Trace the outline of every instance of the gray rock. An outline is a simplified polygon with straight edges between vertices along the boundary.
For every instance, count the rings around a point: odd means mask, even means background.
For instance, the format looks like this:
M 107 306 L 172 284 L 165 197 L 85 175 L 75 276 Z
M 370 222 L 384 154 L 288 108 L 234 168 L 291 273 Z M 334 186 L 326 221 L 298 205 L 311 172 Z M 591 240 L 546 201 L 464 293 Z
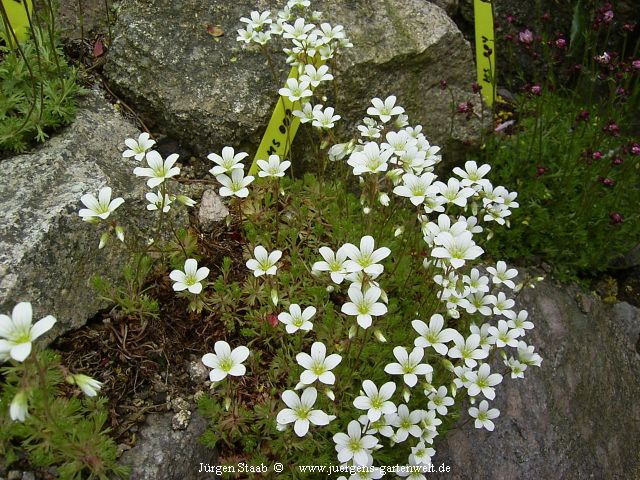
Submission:
M 214 190 L 206 189 L 203 194 L 198 212 L 198 217 L 201 229 L 205 232 L 211 232 L 216 224 L 224 219 L 229 215 L 229 211 L 218 194 L 216 194 Z
M 132 466 L 131 480 L 167 479 L 179 479 L 184 480 L 201 479 L 202 475 L 198 473 L 200 463 L 215 465 L 217 457 L 213 451 L 205 447 L 199 442 L 199 438 L 206 428 L 206 421 L 195 412 L 185 430 L 173 430 L 172 425 L 172 414 L 153 414 L 148 416 L 146 423 L 140 431 L 137 444 L 131 449 L 123 453 L 119 461 L 121 464 Z
M 114 32 L 118 32 L 107 56 L 105 75 L 112 88 L 153 125 L 200 154 L 219 151 L 225 144 L 254 152 L 278 98 L 277 92 L 289 70 L 280 55 L 273 60 L 281 80 L 275 83 L 262 54 L 244 49 L 236 40 L 236 30 L 242 26 L 238 19 L 254 10 L 276 10 L 284 5 L 285 1 L 243 0 L 232 2 L 202 2 L 194 0 L 138 0 L 121 3 Z M 399 104 L 405 106 L 412 122 L 422 124 L 430 141 L 441 144 L 449 139 L 450 93 L 439 89 L 439 81 L 446 79 L 458 103 L 470 99 L 469 87 L 476 77 L 470 47 L 456 26 L 439 7 L 421 0 L 361 0 L 327 0 L 313 2 L 313 8 L 324 12 L 325 21 L 342 24 L 355 46 L 338 59 L 336 82 L 340 94 L 337 100 L 329 100 L 343 118 L 343 125 L 350 126 L 364 116 L 371 98 L 397 94 Z M 458 118 L 454 123 L 453 138 L 462 140 L 475 137 L 479 122 L 476 118 L 468 122 Z M 207 32 L 207 25 L 219 25 L 225 35 L 215 38 Z
M 119 114 L 99 93 L 92 92 L 83 99 L 74 123 L 31 153 L 12 157 L 2 162 L 3 174 L 0 180 L 0 312 L 8 314 L 17 302 L 29 301 L 33 304 L 35 320 L 50 313 L 58 319 L 54 332 L 60 333 L 82 325 L 106 305 L 92 291 L 88 278 L 98 273 L 112 279 L 119 277 L 126 255 L 113 238 L 110 247 L 101 252 L 97 250 L 99 237 L 95 227 L 82 221 L 78 214 L 81 205 L 80 198 L 85 192 L 97 195 L 99 188 L 109 185 L 113 190 L 112 198 L 120 195 L 126 200 L 117 218 L 128 218 L 136 201 L 142 198 L 143 184 L 131 174 L 135 160 L 123 161 L 119 150 L 121 142 L 126 138 L 137 134 L 136 129 Z
M 448 464 L 452 472 L 437 478 L 456 479 L 572 478 L 620 479 L 634 478 L 640 455 L 640 405 L 636 400 L 640 395 L 640 357 L 630 346 L 630 337 L 637 336 L 640 323 L 640 311 L 626 303 L 610 307 L 594 299 L 590 314 L 584 315 L 575 303 L 577 288 L 556 285 L 546 280 L 531 289 L 526 289 L 519 298 L 537 327 L 526 338 L 544 358 L 541 368 L 529 367 L 524 378 L 506 381 L 497 388 L 496 402 L 489 402 L 501 411 L 494 433 L 475 429 L 471 421 L 452 431 L 436 448 L 435 465 Z M 627 325 L 633 324 L 633 335 L 628 330 Z

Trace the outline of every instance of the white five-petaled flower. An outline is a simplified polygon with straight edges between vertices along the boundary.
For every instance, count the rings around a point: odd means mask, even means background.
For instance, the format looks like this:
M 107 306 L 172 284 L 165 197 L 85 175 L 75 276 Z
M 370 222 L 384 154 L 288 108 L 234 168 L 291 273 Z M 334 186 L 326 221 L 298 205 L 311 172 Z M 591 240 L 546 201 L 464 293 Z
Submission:
M 431 459 L 435 454 L 435 450 L 431 447 L 426 447 L 424 441 L 420 441 L 416 446 L 411 448 L 411 453 L 409 457 L 409 461 L 416 465 L 428 465 L 431 463 Z
M 241 169 L 233 169 L 231 173 L 231 177 L 225 174 L 216 175 L 216 179 L 222 186 L 219 191 L 221 196 L 236 196 L 240 198 L 245 198 L 249 195 L 249 191 L 247 187 L 254 179 L 253 175 L 244 176 L 244 171 Z
M 205 354 L 202 358 L 202 363 L 207 367 L 212 368 L 209 377 L 212 382 L 222 381 L 227 375 L 236 376 L 243 376 L 246 372 L 246 368 L 242 363 L 248 358 L 250 351 L 246 346 L 239 346 L 232 350 L 229 344 L 225 341 L 217 341 L 214 345 L 215 354 L 211 353 Z
M 504 261 L 498 261 L 496 267 L 488 267 L 487 270 L 493 277 L 492 280 L 494 284 L 503 284 L 511 289 L 515 289 L 515 283 L 511 279 L 517 276 L 518 273 L 516 269 L 509 269 L 507 265 Z
M 479 334 L 472 334 L 466 339 L 459 333 L 453 338 L 454 346 L 449 350 L 448 355 L 451 358 L 459 358 L 464 360 L 466 365 L 473 368 L 477 365 L 477 360 L 483 359 L 487 357 L 489 353 L 488 351 L 484 350 L 480 347 L 480 343 L 481 339 Z
M 323 112 L 321 109 L 313 111 L 314 119 L 312 122 L 312 126 L 320 128 L 329 129 L 333 128 L 335 124 L 342 117 L 339 115 L 334 115 L 334 107 L 326 107 Z
M 389 159 L 393 153 L 393 149 L 381 149 L 376 142 L 367 142 L 362 150 L 353 152 L 350 156 L 347 162 L 353 169 L 353 174 L 357 176 L 361 175 L 364 173 L 375 173 L 387 171 Z
M 517 332 L 518 336 L 523 336 L 526 334 L 526 330 L 534 329 L 534 324 L 530 321 L 527 320 L 528 316 L 528 312 L 525 310 L 521 310 L 514 319 L 508 321 L 508 326 Z
M 432 347 L 441 355 L 446 355 L 448 351 L 446 344 L 454 339 L 459 334 L 456 329 L 448 328 L 443 330 L 444 322 L 444 318 L 439 314 L 434 314 L 431 318 L 428 327 L 424 321 L 418 319 L 412 321 L 412 327 L 420 336 L 415 339 L 414 345 L 418 347 L 425 348 Z
M 292 334 L 299 330 L 309 331 L 314 327 L 310 319 L 316 314 L 316 308 L 312 306 L 306 307 L 303 312 L 298 304 L 291 304 L 289 308 L 289 312 L 283 312 L 278 315 L 278 320 L 286 325 L 286 329 L 287 333 Z
M 270 17 L 270 11 L 259 12 L 257 11 L 252 11 L 249 18 L 244 17 L 240 18 L 240 21 L 247 24 L 252 29 L 256 30 L 261 28 L 264 26 L 272 23 L 272 20 L 268 17 Z
M 392 116 L 398 115 L 404 113 L 404 108 L 399 106 L 395 106 L 396 98 L 395 96 L 389 96 L 383 101 L 379 98 L 373 98 L 371 101 L 374 107 L 368 107 L 367 114 L 373 116 L 378 116 L 383 123 L 388 122 Z
M 445 416 L 448 412 L 448 408 L 454 404 L 454 399 L 448 396 L 448 392 L 447 387 L 443 385 L 439 387 L 437 391 L 430 393 L 428 397 L 429 399 L 428 406 L 427 406 L 429 410 L 436 410 L 439 415 Z
M 439 192 L 437 188 L 431 184 L 436 177 L 433 173 L 425 173 L 420 176 L 417 176 L 413 174 L 405 174 L 402 176 L 403 184 L 395 187 L 392 192 L 399 196 L 408 197 L 413 205 L 418 205 L 422 203 L 427 196 L 434 198 Z
M 281 250 L 275 250 L 270 253 L 268 253 L 264 247 L 259 245 L 254 248 L 254 258 L 249 259 L 246 263 L 247 267 L 252 270 L 255 277 L 263 275 L 275 275 L 277 270 L 276 262 L 281 258 L 282 254 Z
M 392 375 L 403 375 L 404 382 L 410 387 L 414 387 L 417 383 L 418 375 L 427 375 L 433 372 L 433 368 L 428 364 L 420 363 L 424 355 L 424 349 L 420 347 L 415 347 L 410 354 L 403 346 L 397 346 L 393 349 L 393 353 L 398 362 L 396 363 L 390 363 L 385 366 L 384 371 Z
M 32 308 L 30 302 L 21 302 L 14 306 L 11 317 L 4 315 L 0 315 L 0 359 L 9 357 L 20 362 L 24 361 L 29 355 L 32 349 L 32 342 L 51 329 L 56 322 L 56 320 L 53 316 L 49 315 L 41 319 L 32 325 Z
M 170 274 L 170 278 L 174 281 L 173 288 L 176 291 L 188 290 L 190 293 L 197 294 L 201 292 L 203 287 L 201 282 L 207 277 L 210 271 L 207 267 L 198 268 L 197 260 L 190 258 L 185 261 L 184 271 L 178 270 L 173 270 Z
M 479 429 L 480 428 L 485 428 L 489 431 L 494 431 L 495 426 L 492 420 L 498 417 L 500 413 L 498 409 L 489 409 L 489 405 L 486 400 L 482 400 L 479 405 L 479 408 L 473 407 L 469 407 L 469 413 L 471 417 L 475 418 L 475 427 Z
M 164 195 L 164 200 L 160 191 L 156 192 L 147 192 L 145 196 L 149 203 L 146 208 L 150 211 L 158 210 L 162 209 L 164 213 L 168 212 L 171 209 L 170 205 L 172 201 L 171 197 L 167 194 Z
M 463 187 L 468 187 L 476 184 L 482 187 L 491 185 L 490 181 L 483 178 L 491 169 L 490 165 L 484 164 L 478 167 L 475 161 L 467 161 L 465 164 L 465 169 L 463 170 L 459 167 L 454 167 L 453 172 L 462 179 L 460 183 Z
M 300 78 L 300 79 L 308 82 L 312 87 L 316 88 L 321 82 L 326 81 L 333 80 L 334 76 L 329 73 L 329 67 L 326 65 L 322 65 L 316 69 L 314 65 L 308 64 L 303 68 L 305 68 L 304 73 Z
M 422 429 L 419 425 L 426 412 L 422 410 L 418 410 L 410 411 L 406 404 L 402 404 L 397 407 L 397 412 L 388 415 L 388 423 L 393 426 L 397 427 L 395 434 L 394 440 L 398 443 L 404 442 L 408 438 L 409 434 L 416 438 L 421 436 Z
M 284 97 L 287 97 L 291 102 L 295 102 L 303 98 L 310 97 L 313 95 L 308 82 L 302 81 L 299 82 L 297 78 L 289 78 L 286 82 L 284 87 L 279 90 L 279 94 Z
M 487 399 L 492 400 L 495 398 L 495 386 L 502 382 L 503 376 L 497 373 L 491 374 L 489 364 L 483 362 L 477 371 L 473 371 L 468 373 L 467 377 L 470 383 L 467 387 L 469 396 L 476 396 L 481 392 Z
M 324 384 L 333 385 L 335 382 L 335 375 L 330 371 L 334 368 L 341 362 L 342 358 L 339 354 L 332 354 L 326 357 L 326 346 L 320 342 L 314 342 L 311 347 L 311 356 L 304 351 L 296 355 L 297 363 L 305 369 L 300 377 L 300 382 L 306 385 L 310 385 L 317 380 Z
M 24 422 L 28 414 L 28 392 L 25 390 L 19 390 L 15 395 L 10 405 L 10 417 L 13 421 L 17 421 Z
M 92 222 L 107 219 L 112 212 L 124 203 L 124 199 L 120 197 L 111 200 L 112 189 L 109 187 L 104 187 L 99 190 L 98 198 L 91 194 L 86 194 L 81 197 L 81 201 L 87 208 L 79 210 L 79 214 L 84 221 Z
M 242 163 L 240 163 L 244 158 L 248 157 L 248 153 L 243 152 L 239 152 L 236 154 L 233 148 L 228 146 L 225 146 L 222 151 L 222 156 L 212 153 L 207 156 L 207 158 L 217 164 L 217 165 L 208 171 L 215 176 L 232 172 L 233 170 L 238 169 L 242 170 L 244 167 Z
M 264 160 L 257 160 L 257 164 L 261 170 L 257 173 L 259 177 L 283 177 L 286 171 L 292 163 L 289 161 L 282 161 L 278 155 L 270 155 L 268 162 Z
M 484 251 L 481 247 L 477 246 L 473 240 L 471 232 L 465 231 L 455 236 L 448 232 L 441 232 L 435 237 L 434 241 L 437 246 L 432 250 L 431 255 L 437 258 L 447 259 L 453 268 L 459 268 L 463 266 L 466 260 L 472 260 L 480 256 Z
M 316 262 L 312 265 L 312 270 L 317 271 L 329 271 L 332 281 L 338 284 L 342 283 L 345 277 L 348 272 L 345 265 L 347 260 L 347 250 L 344 246 L 340 247 L 335 253 L 329 248 L 324 246 L 318 249 L 324 260 Z
M 354 399 L 353 404 L 356 408 L 363 410 L 367 410 L 367 416 L 371 422 L 375 422 L 384 414 L 391 414 L 396 412 L 396 405 L 390 399 L 393 395 L 396 389 L 396 384 L 393 382 L 388 382 L 381 386 L 379 390 L 375 384 L 370 380 L 363 380 L 363 387 L 364 395 L 359 396 Z
M 338 433 L 333 436 L 338 457 L 339 462 L 344 463 L 352 460 L 355 465 L 360 466 L 368 466 L 372 464 L 373 460 L 371 455 L 371 451 L 378 443 L 378 439 L 371 435 L 366 435 L 362 436 L 362 428 L 358 421 L 352 420 L 348 425 L 347 430 L 348 434 L 342 433 Z
M 508 345 L 508 346 L 516 348 L 518 345 L 518 338 L 520 334 L 519 330 L 515 329 L 511 329 L 509 323 L 504 320 L 498 320 L 498 327 L 492 326 L 488 327 L 488 332 L 490 335 L 489 339 L 490 343 L 495 344 L 498 348 L 502 348 Z
M 164 161 L 158 151 L 149 151 L 146 156 L 148 167 L 136 167 L 133 172 L 137 176 L 150 177 L 147 181 L 147 186 L 150 188 L 154 188 L 162 183 L 167 179 L 177 175 L 180 173 L 180 168 L 172 166 L 177 162 L 179 155 L 177 154 L 170 154 Z
M 387 307 L 382 303 L 378 302 L 382 294 L 381 289 L 375 286 L 371 286 L 363 293 L 360 287 L 353 285 L 348 289 L 348 294 L 351 301 L 342 305 L 341 311 L 348 315 L 357 316 L 356 320 L 359 326 L 366 330 L 372 323 L 372 316 L 379 316 L 384 315 L 387 311 Z
M 126 139 L 124 142 L 128 149 L 123 152 L 122 156 L 126 158 L 133 157 L 138 161 L 141 161 L 144 157 L 146 153 L 156 142 L 150 139 L 150 135 L 146 132 L 144 132 L 139 135 L 138 140 L 131 138 Z
M 524 372 L 527 368 L 527 365 L 520 362 L 521 361 L 515 360 L 512 356 L 507 360 L 505 358 L 504 363 L 511 371 L 511 379 L 520 378 L 524 378 Z
M 359 248 L 349 242 L 342 247 L 349 258 L 345 264 L 347 271 L 352 272 L 363 271 L 368 274 L 378 275 L 382 273 L 385 268 L 378 263 L 391 254 L 390 248 L 384 247 L 375 249 L 375 239 L 368 235 L 361 238 L 360 244 Z
M 302 393 L 300 397 L 292 390 L 283 391 L 282 398 L 283 402 L 289 407 L 284 409 L 279 412 L 276 419 L 278 424 L 283 425 L 294 423 L 294 431 L 299 437 L 303 437 L 308 432 L 310 424 L 319 425 L 328 425 L 336 416 L 330 416 L 320 410 L 314 410 L 313 407 L 317 398 L 317 390 L 313 387 L 308 387 Z
M 92 397 L 96 396 L 103 384 L 103 383 L 83 374 L 71 374 L 67 379 L 68 383 L 77 385 L 83 392 L 86 396 Z

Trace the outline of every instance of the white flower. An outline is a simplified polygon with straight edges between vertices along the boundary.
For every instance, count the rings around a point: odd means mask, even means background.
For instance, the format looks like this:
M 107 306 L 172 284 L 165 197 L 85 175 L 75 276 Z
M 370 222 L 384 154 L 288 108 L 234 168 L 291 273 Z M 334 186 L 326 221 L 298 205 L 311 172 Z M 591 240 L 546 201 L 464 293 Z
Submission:
M 528 316 L 528 312 L 525 310 L 521 310 L 516 317 L 508 322 L 508 326 L 518 333 L 518 336 L 523 336 L 526 334 L 526 330 L 534 329 L 534 324 L 527 320 Z
M 367 410 L 367 416 L 371 422 L 375 422 L 384 414 L 391 414 L 396 412 L 396 407 L 394 403 L 389 400 L 393 395 L 396 389 L 396 385 L 392 382 L 388 382 L 381 386 L 379 390 L 371 380 L 364 380 L 363 385 L 364 394 L 357 397 L 353 400 L 353 405 L 360 410 Z
M 122 156 L 126 158 L 133 157 L 138 161 L 140 161 L 145 157 L 146 151 L 152 147 L 156 142 L 150 139 L 150 135 L 146 132 L 144 132 L 139 135 L 137 142 L 135 139 L 131 138 L 126 139 L 124 142 L 128 149 L 123 152 Z
M 465 231 L 455 236 L 448 232 L 443 232 L 437 235 L 434 240 L 435 244 L 440 245 L 433 249 L 431 253 L 432 257 L 447 259 L 453 268 L 460 268 L 465 264 L 465 260 L 472 260 L 480 256 L 484 251 L 481 247 L 477 246 L 473 240 L 471 232 Z
M 515 283 L 511 279 L 517 276 L 518 273 L 516 269 L 509 269 L 504 261 L 498 261 L 496 267 L 488 267 L 487 270 L 493 276 L 492 280 L 494 284 L 503 284 L 511 289 L 515 289 Z
M 336 121 L 340 120 L 341 116 L 339 115 L 334 115 L 334 107 L 327 107 L 324 111 L 320 110 L 314 110 L 314 119 L 312 125 L 316 127 L 321 128 L 329 129 L 334 127 Z
M 527 365 L 541 366 L 542 358 L 540 355 L 534 352 L 534 346 L 529 346 L 523 341 L 519 341 L 517 348 L 518 353 L 519 361 Z
M 485 293 L 489 292 L 489 288 L 488 283 L 489 279 L 485 276 L 481 276 L 479 270 L 473 267 L 469 275 L 464 275 L 463 280 L 469 287 L 470 293 L 474 293 L 479 292 Z
M 396 98 L 395 96 L 389 96 L 383 101 L 379 98 L 373 98 L 371 101 L 374 106 L 367 109 L 367 114 L 373 116 L 378 116 L 383 123 L 388 122 L 392 116 L 398 115 L 404 113 L 404 108 L 399 106 L 395 106 Z
M 342 305 L 341 311 L 348 315 L 356 316 L 357 323 L 365 330 L 372 325 L 372 316 L 379 316 L 384 315 L 387 311 L 387 307 L 382 303 L 377 302 L 382 293 L 381 289 L 375 286 L 371 286 L 363 293 L 361 289 L 356 285 L 352 285 L 348 290 L 348 294 L 351 301 Z
M 329 73 L 328 74 L 329 68 L 327 65 L 322 65 L 316 69 L 314 65 L 308 64 L 305 67 L 305 73 L 299 79 L 309 82 L 312 87 L 316 88 L 321 82 L 326 81 L 333 80 L 334 76 Z
M 440 386 L 437 391 L 433 392 L 428 395 L 429 400 L 427 408 L 430 410 L 436 410 L 438 414 L 443 416 L 447 415 L 448 408 L 454 404 L 454 399 L 448 396 L 448 391 L 446 386 Z
M 219 192 L 221 196 L 236 196 L 240 198 L 245 198 L 249 195 L 249 191 L 247 187 L 254 180 L 254 176 L 244 176 L 244 171 L 241 169 L 233 169 L 231 173 L 231 178 L 225 174 L 216 175 L 216 180 L 223 185 L 220 189 Z
M 364 173 L 375 173 L 387 171 L 388 165 L 387 163 L 394 151 L 390 149 L 381 149 L 376 142 L 368 142 L 361 151 L 354 151 L 350 156 L 347 162 L 349 165 L 353 167 L 353 174 L 357 176 L 361 175 Z
M 516 316 L 515 312 L 511 308 L 515 305 L 515 301 L 512 299 L 508 299 L 503 292 L 499 292 L 497 296 L 489 296 L 489 297 L 494 305 L 493 312 L 496 315 L 502 315 L 510 319 L 514 319 Z
M 16 361 L 21 362 L 25 360 L 29 355 L 32 349 L 32 342 L 51 329 L 56 322 L 56 320 L 53 316 L 49 315 L 41 319 L 32 326 L 32 308 L 30 302 L 19 302 L 13 309 L 11 317 L 4 315 L 0 315 L 0 355 L 8 356 Z
M 185 261 L 184 271 L 178 270 L 173 270 L 170 274 L 170 279 L 174 281 L 173 287 L 174 291 L 180 291 L 187 290 L 191 293 L 198 294 L 201 292 L 203 287 L 201 282 L 207 277 L 210 271 L 207 267 L 198 268 L 197 260 L 190 258 Z
M 276 262 L 281 258 L 282 254 L 281 250 L 275 250 L 269 254 L 264 247 L 259 245 L 254 248 L 254 258 L 252 258 L 246 262 L 246 266 L 251 270 L 252 270 L 255 277 L 263 275 L 275 275 L 277 270 Z
M 285 173 L 284 172 L 288 169 L 291 164 L 291 161 L 281 161 L 279 155 L 270 155 L 268 162 L 264 160 L 257 160 L 257 164 L 261 170 L 257 173 L 259 177 L 283 177 Z
M 214 153 L 209 154 L 207 158 L 217 164 L 217 165 L 208 171 L 215 176 L 232 172 L 233 170 L 238 169 L 242 170 L 244 167 L 242 163 L 240 163 L 244 158 L 248 157 L 248 153 L 242 152 L 235 154 L 234 149 L 228 146 L 225 146 L 222 151 L 222 156 Z
M 394 188 L 393 193 L 400 196 L 409 197 L 412 204 L 417 206 L 423 202 L 426 196 L 429 196 L 433 198 L 437 195 L 438 191 L 437 187 L 431 185 L 436 177 L 433 173 L 425 173 L 420 176 L 418 176 L 411 174 L 404 174 L 402 178 L 404 184 Z
M 362 427 L 367 427 L 366 434 L 374 435 L 379 433 L 379 434 L 384 436 L 390 439 L 394 434 L 394 430 L 387 422 L 386 416 L 382 415 L 377 421 L 373 422 L 370 421 L 367 415 L 361 415 L 357 420 L 364 426 Z
M 518 330 L 510 328 L 508 322 L 504 320 L 499 320 L 498 327 L 492 326 L 487 329 L 490 335 L 489 341 L 495 344 L 498 348 L 502 348 L 508 345 L 515 348 L 519 345 L 517 339 L 520 335 Z
M 271 24 L 272 20 L 269 18 L 270 14 L 270 11 L 259 12 L 257 11 L 252 11 L 250 15 L 251 18 L 241 17 L 240 21 L 247 24 L 251 29 L 256 30 L 260 29 L 265 25 Z
M 442 420 L 436 417 L 436 410 L 430 410 L 423 414 L 422 423 L 423 429 L 432 431 L 437 432 L 437 427 L 442 424 Z M 423 432 L 423 440 L 425 437 L 426 432 Z
M 232 351 L 229 344 L 225 341 L 217 341 L 214 345 L 215 354 L 211 353 L 205 354 L 202 358 L 202 363 L 206 366 L 212 369 L 209 376 L 212 382 L 217 382 L 223 380 L 227 375 L 236 376 L 243 376 L 246 372 L 246 368 L 242 363 L 248 358 L 250 351 L 246 346 L 241 346 L 237 347 Z
M 386 247 L 375 249 L 375 241 L 373 237 L 367 235 L 361 238 L 359 250 L 355 245 L 348 243 L 342 247 L 350 259 L 345 264 L 346 269 L 350 272 L 354 272 L 363 271 L 369 274 L 378 275 L 382 273 L 385 268 L 378 263 L 391 253 L 390 249 Z
M 478 167 L 475 161 L 467 161 L 465 164 L 465 170 L 463 170 L 459 167 L 454 167 L 453 172 L 462 178 L 461 185 L 464 187 L 468 187 L 476 184 L 482 187 L 486 185 L 490 186 L 491 184 L 489 180 L 483 178 L 491 169 L 490 165 L 484 164 Z
M 488 352 L 480 348 L 480 335 L 476 334 L 472 334 L 465 340 L 462 335 L 458 334 L 453 340 L 455 345 L 449 350 L 448 355 L 451 358 L 459 358 L 464 360 L 467 366 L 474 368 L 477 364 L 477 360 L 483 359 L 488 356 Z
M 398 346 L 393 349 L 394 355 L 398 362 L 385 365 L 384 371 L 392 375 L 403 375 L 404 382 L 410 387 L 416 386 L 418 375 L 427 375 L 433 372 L 433 368 L 429 364 L 420 363 L 424 355 L 424 350 L 420 347 L 415 347 L 409 355 L 405 347 Z
M 86 396 L 92 397 L 96 396 L 103 384 L 103 383 L 96 380 L 86 375 L 82 374 L 74 374 L 68 376 L 67 380 L 70 384 L 74 384 L 78 386 L 83 392 Z
M 292 112 L 294 116 L 300 118 L 300 123 L 307 123 L 314 120 L 316 111 L 321 111 L 323 106 L 321 104 L 313 105 L 313 107 L 309 101 L 302 106 L 302 110 L 295 110 Z
M 498 417 L 500 413 L 498 409 L 490 409 L 487 400 L 482 400 L 479 405 L 479 408 L 473 407 L 469 407 L 469 415 L 475 419 L 475 427 L 479 429 L 480 428 L 485 428 L 489 431 L 494 431 L 495 426 L 492 420 Z
M 378 138 L 381 136 L 380 132 L 382 127 L 373 119 L 366 117 L 363 119 L 364 125 L 358 125 L 357 128 L 360 132 L 361 136 L 374 139 Z
M 284 409 L 279 412 L 276 419 L 278 423 L 282 425 L 294 423 L 294 431 L 299 437 L 303 437 L 308 432 L 310 424 L 319 425 L 327 425 L 336 417 L 330 416 L 320 410 L 314 410 L 313 407 L 317 398 L 317 390 L 313 387 L 308 387 L 302 393 L 300 397 L 292 390 L 283 391 L 282 398 L 283 402 L 289 407 Z
M 147 152 L 146 158 L 149 168 L 140 167 L 136 167 L 133 172 L 137 176 L 151 177 L 147 181 L 147 186 L 150 188 L 154 188 L 162 183 L 167 179 L 179 174 L 181 168 L 172 166 L 176 163 L 179 154 L 170 154 L 164 161 L 158 152 L 154 151 Z
M 164 194 L 164 200 L 163 200 L 161 192 L 153 193 L 155 192 L 148 192 L 145 196 L 148 202 L 147 209 L 150 211 L 159 210 L 161 207 L 164 214 L 170 210 L 170 204 L 173 202 L 168 194 Z
M 371 454 L 371 450 L 378 445 L 378 441 L 374 436 L 370 435 L 362 436 L 362 430 L 358 421 L 352 420 L 348 425 L 348 434 L 342 433 L 338 433 L 333 436 L 338 457 L 339 462 L 344 463 L 353 460 L 354 465 L 363 466 L 367 466 L 372 464 L 373 460 Z
M 81 197 L 81 202 L 88 208 L 79 210 L 79 214 L 84 221 L 92 222 L 107 219 L 112 212 L 124 203 L 124 199 L 120 197 L 111 200 L 112 189 L 109 187 L 104 187 L 99 190 L 98 199 L 91 194 L 86 194 Z
M 333 354 L 326 357 L 326 346 L 320 342 L 314 342 L 311 347 L 311 355 L 303 352 L 296 355 L 297 363 L 305 369 L 300 377 L 300 382 L 307 385 L 311 384 L 317 380 L 325 384 L 332 385 L 335 383 L 335 375 L 330 371 L 338 365 L 342 359 L 341 355 Z
M 390 425 L 397 427 L 397 429 L 393 438 L 397 443 L 404 442 L 410 434 L 414 437 L 420 437 L 423 429 L 418 425 L 421 421 L 426 413 L 422 410 L 415 410 L 410 412 L 406 404 L 402 404 L 398 406 L 396 413 L 389 414 L 387 419 Z
M 292 102 L 298 101 L 302 98 L 311 97 L 313 92 L 309 89 L 309 82 L 300 82 L 295 78 L 289 78 L 286 82 L 284 88 L 279 89 L 279 94 L 284 97 L 286 97 Z
M 467 199 L 476 193 L 474 189 L 469 187 L 461 187 L 460 182 L 455 178 L 450 178 L 447 183 L 437 182 L 433 184 L 439 187 L 441 195 L 446 199 L 447 203 L 452 203 L 461 207 L 465 207 L 467 203 Z
M 415 339 L 414 345 L 418 347 L 425 348 L 432 347 L 441 355 L 446 355 L 448 351 L 446 344 L 455 338 L 460 334 L 454 329 L 448 328 L 443 330 L 444 322 L 444 318 L 439 314 L 434 314 L 430 319 L 429 327 L 421 320 L 417 319 L 412 321 L 412 327 L 420 336 Z
M 467 387 L 469 396 L 476 396 L 481 392 L 487 399 L 492 400 L 495 398 L 495 391 L 494 387 L 502 382 L 503 376 L 497 373 L 491 374 L 489 364 L 485 363 L 480 365 L 479 370 L 470 372 L 467 376 L 469 383 Z
M 309 331 L 314 327 L 310 319 L 316 314 L 316 308 L 312 306 L 306 307 L 303 312 L 298 304 L 291 304 L 289 308 L 289 312 L 283 312 L 278 315 L 278 320 L 286 325 L 286 329 L 287 333 L 292 334 L 299 330 Z
M 511 371 L 511 379 L 520 378 L 524 378 L 524 372 L 527 368 L 527 365 L 520 362 L 521 361 L 515 360 L 512 356 L 508 360 L 504 359 L 504 363 Z
M 287 23 L 283 23 L 283 30 L 284 28 L 283 38 L 288 38 L 297 40 L 301 41 L 307 39 L 308 33 L 312 31 L 316 26 L 313 24 L 305 24 L 305 20 L 302 18 L 297 18 L 293 26 Z
M 423 440 L 416 445 L 416 446 L 411 448 L 411 453 L 409 459 L 410 462 L 416 465 L 428 465 L 431 463 L 431 459 L 435 454 L 435 449 L 426 446 Z
M 488 323 L 484 323 L 479 328 L 474 322 L 470 326 L 471 333 L 480 335 L 480 347 L 487 351 L 491 350 L 491 345 L 495 344 L 494 339 L 490 338 L 489 330 L 492 326 Z
M 11 420 L 16 421 L 24 422 L 28 414 L 28 396 L 27 391 L 23 390 L 19 390 L 15 395 L 10 405 L 10 416 Z
M 329 271 L 332 281 L 338 284 L 342 283 L 347 273 L 348 273 L 345 266 L 347 259 L 347 250 L 342 246 L 334 253 L 330 248 L 322 246 L 319 251 L 325 261 L 315 262 L 312 267 L 312 270 L 317 271 Z

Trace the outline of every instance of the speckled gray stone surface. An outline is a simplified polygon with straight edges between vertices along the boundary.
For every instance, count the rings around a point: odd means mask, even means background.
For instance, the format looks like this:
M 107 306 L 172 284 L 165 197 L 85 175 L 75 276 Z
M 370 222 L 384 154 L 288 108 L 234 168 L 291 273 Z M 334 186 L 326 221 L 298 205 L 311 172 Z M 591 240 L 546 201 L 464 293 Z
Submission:
M 105 75 L 112 88 L 157 128 L 200 154 L 218 151 L 227 144 L 254 153 L 278 98 L 277 91 L 282 85 L 274 82 L 264 56 L 258 52 L 246 50 L 236 41 L 237 29 L 243 26 L 239 19 L 254 10 L 276 11 L 284 5 L 285 1 L 241 0 L 230 2 L 204 2 L 197 0 L 136 0 L 121 3 L 118 13 L 117 34 L 107 56 Z M 397 94 L 399 104 L 405 107 L 412 123 L 420 123 L 431 143 L 440 144 L 449 138 L 451 99 L 449 92 L 439 89 L 439 80 L 447 80 L 457 102 L 472 99 L 478 105 L 478 97 L 471 95 L 470 86 L 476 77 L 471 48 L 456 26 L 439 7 L 422 0 L 329 0 L 312 2 L 313 9 L 323 11 L 323 21 L 342 25 L 355 46 L 339 57 L 336 78 L 338 100 L 328 100 L 342 117 L 341 125 L 351 127 L 364 116 L 371 98 Z M 478 119 L 466 120 L 457 117 L 452 137 L 459 140 L 475 137 L 479 124 Z M 274 62 L 283 80 L 290 70 L 281 56 L 276 56 Z M 216 39 L 207 32 L 207 25 L 219 25 L 225 33 Z
M 9 313 L 17 301 L 31 301 L 36 319 L 51 313 L 59 320 L 49 337 L 82 325 L 106 304 L 93 293 L 88 279 L 97 272 L 115 279 L 121 270 L 125 256 L 122 248 L 108 248 L 98 252 L 99 235 L 96 227 L 83 222 L 78 215 L 81 205 L 80 198 L 85 192 L 97 195 L 99 188 L 109 185 L 113 190 L 113 197 L 122 196 L 126 202 L 117 212 L 119 218 L 131 217 L 134 207 L 140 209 L 144 183 L 132 175 L 135 160 L 124 160 L 119 150 L 124 139 L 138 134 L 136 128 L 122 117 L 99 93 L 92 91 L 82 99 L 75 122 L 34 151 L 2 161 L 3 174 L 0 178 L 0 312 Z

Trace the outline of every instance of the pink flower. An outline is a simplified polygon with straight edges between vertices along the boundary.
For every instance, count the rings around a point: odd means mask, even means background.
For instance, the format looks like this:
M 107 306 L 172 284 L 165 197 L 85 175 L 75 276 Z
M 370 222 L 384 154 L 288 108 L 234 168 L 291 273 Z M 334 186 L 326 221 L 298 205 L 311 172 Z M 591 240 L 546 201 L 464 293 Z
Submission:
M 518 37 L 520 42 L 527 45 L 532 43 L 534 39 L 533 34 L 529 29 L 527 29 L 519 33 Z

